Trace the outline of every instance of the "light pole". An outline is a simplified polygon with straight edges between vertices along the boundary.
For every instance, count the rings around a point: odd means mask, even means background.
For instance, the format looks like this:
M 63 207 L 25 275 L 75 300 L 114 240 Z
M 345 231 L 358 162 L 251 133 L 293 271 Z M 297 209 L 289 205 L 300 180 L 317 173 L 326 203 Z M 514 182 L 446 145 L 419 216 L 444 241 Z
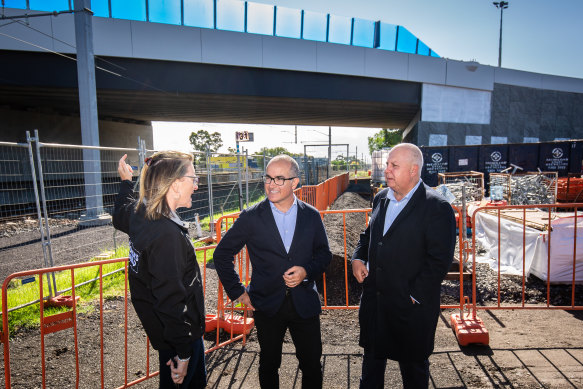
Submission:
M 498 67 L 501 67 L 502 49 L 502 37 L 503 15 L 503 10 L 509 7 L 509 2 L 507 1 L 497 1 L 492 4 L 496 6 L 495 7 L 500 9 L 500 25 L 499 46 L 499 52 L 498 63 Z

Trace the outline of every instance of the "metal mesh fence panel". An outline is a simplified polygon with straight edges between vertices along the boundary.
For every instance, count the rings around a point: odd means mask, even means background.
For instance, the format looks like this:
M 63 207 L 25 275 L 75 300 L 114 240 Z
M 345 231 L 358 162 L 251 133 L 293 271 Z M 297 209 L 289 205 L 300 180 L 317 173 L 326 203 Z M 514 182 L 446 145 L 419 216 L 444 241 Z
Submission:
M 252 156 L 248 158 L 243 154 L 238 162 L 236 154 L 224 154 L 214 153 L 210 156 L 209 167 L 212 173 L 213 207 L 215 214 L 220 215 L 236 211 L 238 211 L 240 206 L 239 196 L 241 196 L 241 202 L 244 206 L 255 202 L 264 196 L 262 177 L 263 173 L 263 164 L 262 157 Z M 238 163 L 242 166 L 239 174 Z M 241 184 L 239 187 L 239 177 L 240 176 Z
M 84 262 L 105 253 L 109 254 L 118 247 L 127 246 L 127 235 L 113 229 L 111 218 L 120 181 L 117 171 L 118 162 L 123 154 L 129 154 L 126 160 L 135 170 L 133 181 L 137 182 L 144 158 L 156 152 L 143 147 L 132 149 L 52 144 L 39 142 L 36 134 L 29 144 L 0 143 L 0 236 L 18 235 L 18 239 L 2 240 L 0 250 L 5 276 L 17 271 L 47 266 L 56 266 Z M 265 197 L 262 175 L 269 156 L 240 154 L 238 163 L 236 154 L 204 153 L 194 153 L 196 175 L 200 177 L 198 189 L 192 195 L 192 207 L 177 210 L 182 219 L 191 222 L 200 220 L 207 231 L 201 231 L 194 222 L 190 233 L 193 238 L 212 232 L 209 223 L 224 214 L 238 211 L 241 202 L 245 208 Z M 13 233 L 9 232 L 13 219 L 19 222 Z M 24 225 L 28 234 L 21 234 Z
M 38 153 L 41 163 L 38 176 L 42 175 L 46 211 L 48 216 L 51 240 L 52 256 L 54 265 L 62 265 L 83 262 L 105 253 L 113 251 L 119 244 L 127 244 L 127 235 L 115 231 L 111 222 L 111 216 L 120 181 L 117 171 L 118 162 L 123 154 L 128 154 L 128 161 L 137 168 L 138 155 L 136 149 L 126 149 L 59 145 L 39 143 Z
M 0 219 L 3 221 L 9 221 L 29 217 L 36 218 L 37 214 L 30 159 L 28 144 L 21 144 L 0 142 Z
M 263 156 L 252 156 L 240 155 L 241 172 L 239 173 L 236 154 L 212 153 L 207 153 L 194 152 L 195 168 L 195 173 L 199 178 L 198 188 L 192 195 L 192 208 L 178 208 L 177 212 L 181 219 L 192 223 L 199 219 L 201 231 L 197 231 L 197 226 L 193 224 L 190 233 L 193 238 L 200 237 L 199 232 L 204 236 L 209 234 L 211 230 L 210 223 L 215 221 L 222 215 L 239 211 L 239 197 L 241 196 L 242 203 L 244 208 L 260 200 L 264 195 L 262 178 L 263 172 Z M 144 156 L 150 156 L 156 152 L 155 150 L 146 150 Z M 239 187 L 239 178 L 242 183 Z
M 44 266 L 44 260 L 39 221 L 39 211 L 37 207 L 34 175 L 31 166 L 31 150 L 28 144 L 23 144 L 0 142 L 0 280 L 16 271 L 20 271 Z

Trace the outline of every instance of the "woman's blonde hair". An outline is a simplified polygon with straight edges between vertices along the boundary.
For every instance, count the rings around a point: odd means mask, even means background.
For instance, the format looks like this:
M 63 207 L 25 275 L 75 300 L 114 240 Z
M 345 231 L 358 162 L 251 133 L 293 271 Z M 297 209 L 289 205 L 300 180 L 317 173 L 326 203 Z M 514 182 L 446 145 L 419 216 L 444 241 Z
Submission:
M 193 164 L 193 155 L 176 151 L 160 151 L 147 158 L 144 166 L 140 175 L 139 192 L 139 199 L 136 206 L 136 211 L 145 206 L 145 215 L 148 220 L 156 220 L 163 216 L 169 216 L 171 212 L 166 200 L 166 195 L 174 181 L 182 177 L 187 174 L 189 166 Z

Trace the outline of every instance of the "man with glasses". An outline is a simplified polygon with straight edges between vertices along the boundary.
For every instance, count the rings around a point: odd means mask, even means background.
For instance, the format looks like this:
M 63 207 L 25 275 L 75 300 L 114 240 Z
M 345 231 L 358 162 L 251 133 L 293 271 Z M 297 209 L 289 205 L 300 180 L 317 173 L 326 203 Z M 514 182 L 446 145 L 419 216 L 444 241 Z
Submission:
M 325 230 L 319 213 L 316 209 L 296 198 L 293 192 L 299 183 L 299 167 L 294 159 L 286 155 L 278 155 L 268 163 L 263 181 L 267 199 L 242 211 L 239 217 L 218 244 L 213 256 L 217 272 L 226 292 L 231 300 L 243 303 L 253 310 L 260 348 L 259 377 L 261 388 L 279 388 L 279 369 L 281 362 L 282 346 L 285 333 L 289 328 L 302 374 L 302 388 L 322 388 L 321 356 L 322 348 L 319 316 L 321 307 L 315 281 L 320 278 L 332 259 Z M 234 267 L 233 258 L 246 244 L 252 267 L 251 282 L 247 288 L 242 284 Z

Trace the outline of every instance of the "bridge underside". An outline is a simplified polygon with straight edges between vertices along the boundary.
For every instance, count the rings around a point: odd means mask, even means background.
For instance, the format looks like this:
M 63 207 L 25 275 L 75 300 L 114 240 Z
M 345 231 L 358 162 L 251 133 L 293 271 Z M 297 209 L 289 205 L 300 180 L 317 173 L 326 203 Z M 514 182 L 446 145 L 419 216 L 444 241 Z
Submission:
M 139 123 L 153 121 L 229 122 L 244 123 L 319 125 L 406 128 L 420 109 L 421 91 L 420 83 L 328 74 L 192 63 L 122 58 L 96 58 L 96 75 L 99 119 Z M 0 105 L 10 109 L 74 115 L 79 115 L 76 61 L 53 54 L 10 51 L 4 51 L 0 79 Z

